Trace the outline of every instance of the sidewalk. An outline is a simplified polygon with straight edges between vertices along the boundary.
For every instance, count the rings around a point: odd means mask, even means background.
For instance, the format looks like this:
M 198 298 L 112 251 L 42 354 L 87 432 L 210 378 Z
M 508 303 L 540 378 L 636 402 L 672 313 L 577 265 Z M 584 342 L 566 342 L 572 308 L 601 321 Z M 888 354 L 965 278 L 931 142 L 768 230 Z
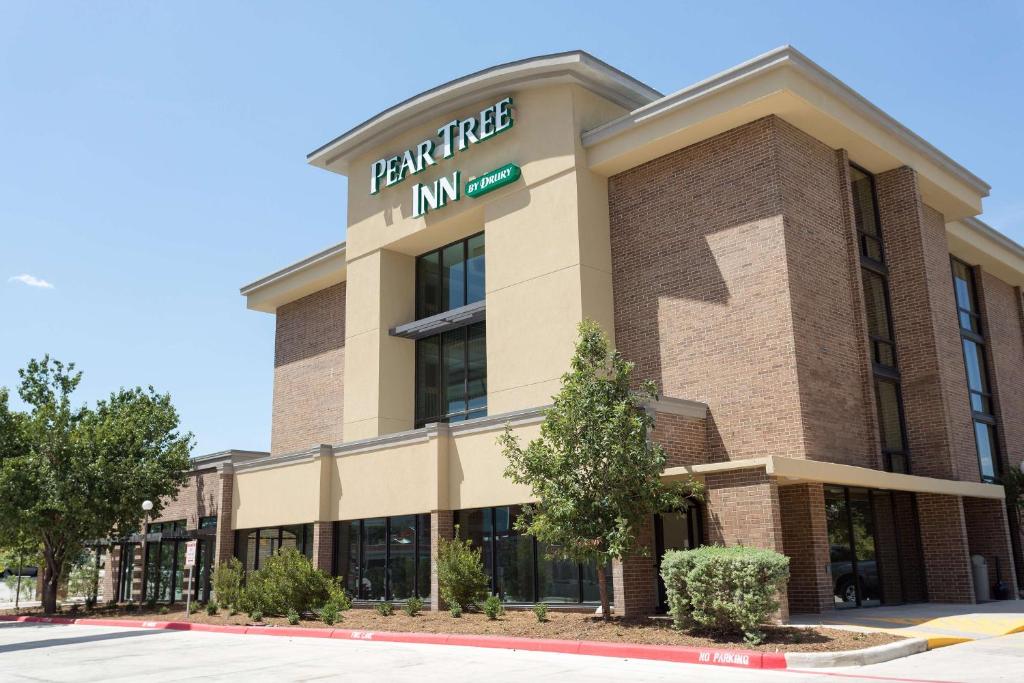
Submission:
M 927 639 L 929 650 L 959 643 L 997 637 L 1024 631 L 1024 600 L 1009 601 L 996 601 L 973 605 L 934 603 L 927 603 L 897 606 L 840 610 L 819 615 L 793 615 L 789 623 L 800 625 L 819 625 L 858 631 L 880 631 L 907 637 Z

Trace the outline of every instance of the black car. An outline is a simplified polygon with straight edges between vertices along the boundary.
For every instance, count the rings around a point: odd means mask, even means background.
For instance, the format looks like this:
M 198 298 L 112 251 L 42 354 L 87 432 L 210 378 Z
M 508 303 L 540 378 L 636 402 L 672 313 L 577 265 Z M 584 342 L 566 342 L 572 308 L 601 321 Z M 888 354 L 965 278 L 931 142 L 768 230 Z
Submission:
M 36 577 L 38 573 L 38 568 L 34 566 L 25 566 L 21 568 L 21 577 Z M 8 567 L 0 573 L 0 578 L 5 578 L 18 575 L 18 567 Z
M 856 583 L 853 571 L 853 565 L 848 547 L 832 545 L 830 549 L 831 571 L 834 583 L 834 594 L 844 602 L 852 604 L 856 602 Z M 857 573 L 859 577 L 862 600 L 881 599 L 880 586 L 876 560 L 862 560 L 857 562 Z

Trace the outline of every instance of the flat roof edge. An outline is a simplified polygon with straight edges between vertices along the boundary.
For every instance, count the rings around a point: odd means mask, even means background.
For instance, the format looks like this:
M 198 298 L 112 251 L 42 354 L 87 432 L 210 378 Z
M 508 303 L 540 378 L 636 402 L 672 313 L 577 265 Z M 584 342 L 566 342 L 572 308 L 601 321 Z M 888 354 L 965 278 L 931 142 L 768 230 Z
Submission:
M 246 285 L 242 286 L 239 291 L 241 295 L 247 296 L 275 282 L 313 266 L 332 257 L 345 254 L 347 242 L 343 241 L 302 259 Z

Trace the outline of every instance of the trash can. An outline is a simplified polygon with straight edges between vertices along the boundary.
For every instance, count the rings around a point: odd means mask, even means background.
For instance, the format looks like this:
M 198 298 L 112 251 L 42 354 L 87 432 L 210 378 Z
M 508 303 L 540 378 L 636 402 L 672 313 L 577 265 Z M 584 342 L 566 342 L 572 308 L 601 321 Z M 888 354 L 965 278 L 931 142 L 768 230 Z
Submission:
M 986 559 L 980 555 L 972 555 L 972 571 L 977 603 L 990 601 L 990 590 L 987 563 Z

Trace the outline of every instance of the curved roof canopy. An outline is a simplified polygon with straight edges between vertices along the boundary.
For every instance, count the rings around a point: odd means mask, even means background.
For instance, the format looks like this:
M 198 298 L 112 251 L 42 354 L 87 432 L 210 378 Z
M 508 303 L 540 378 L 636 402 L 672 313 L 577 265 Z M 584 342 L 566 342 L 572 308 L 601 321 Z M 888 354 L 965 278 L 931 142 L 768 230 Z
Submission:
M 307 155 L 307 161 L 315 166 L 347 175 L 350 160 L 381 141 L 399 134 L 436 116 L 439 110 L 455 109 L 494 95 L 504 95 L 509 89 L 563 83 L 576 83 L 631 111 L 663 96 L 660 92 L 585 52 L 578 50 L 514 61 L 472 73 L 418 94 L 372 117 Z

